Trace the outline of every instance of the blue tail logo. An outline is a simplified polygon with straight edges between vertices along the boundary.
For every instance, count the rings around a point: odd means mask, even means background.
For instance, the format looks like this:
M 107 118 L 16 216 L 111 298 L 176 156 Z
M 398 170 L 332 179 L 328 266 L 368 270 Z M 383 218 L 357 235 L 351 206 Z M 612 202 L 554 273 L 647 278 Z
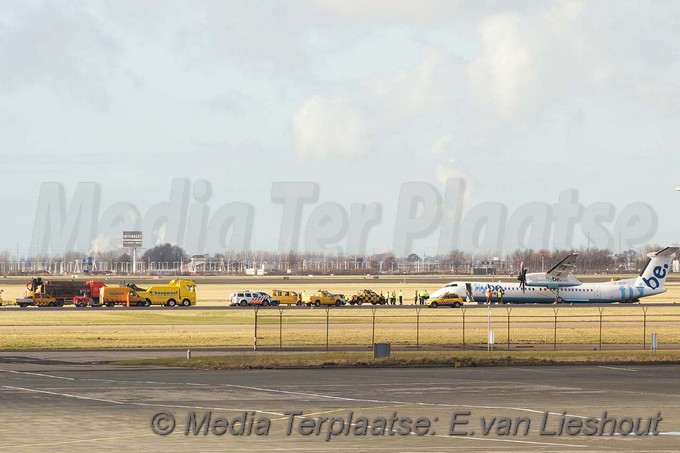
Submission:
M 660 284 L 659 280 L 663 280 L 667 276 L 669 265 L 665 264 L 662 266 L 658 266 L 654 267 L 652 274 L 654 274 L 649 278 L 642 278 L 642 279 L 646 286 L 653 290 L 659 288 Z

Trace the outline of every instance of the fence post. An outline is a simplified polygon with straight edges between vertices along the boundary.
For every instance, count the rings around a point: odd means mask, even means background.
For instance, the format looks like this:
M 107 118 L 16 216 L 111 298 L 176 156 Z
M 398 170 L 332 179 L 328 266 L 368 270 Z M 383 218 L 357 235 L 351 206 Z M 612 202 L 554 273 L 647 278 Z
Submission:
M 416 308 L 416 325 L 417 330 L 416 333 L 416 349 L 419 349 L 420 345 L 419 344 L 419 330 L 420 314 L 421 308 Z
M 647 311 L 649 307 L 642 307 L 643 311 L 643 350 L 646 350 L 646 323 Z
M 258 306 L 254 306 L 254 330 L 253 349 L 257 351 L 257 337 L 258 317 Z
M 372 308 L 372 344 L 371 342 L 372 349 L 374 349 L 375 341 L 375 332 L 376 312 L 376 308 Z
M 283 309 L 279 307 L 279 349 L 282 350 L 282 323 Z
M 556 351 L 557 339 L 557 323 L 559 308 L 553 308 L 554 312 L 554 339 L 553 350 Z
M 466 308 L 462 308 L 462 349 L 464 352 L 465 348 L 465 318 Z
M 510 342 L 511 344 L 510 335 L 510 320 L 511 310 L 513 310 L 509 307 L 506 307 L 507 313 L 507 349 L 509 352 L 510 348 Z
M 603 315 L 604 307 L 598 307 L 599 313 L 599 350 L 602 350 L 602 333 Z
M 330 350 L 329 349 L 329 318 L 330 308 L 326 306 L 326 351 Z

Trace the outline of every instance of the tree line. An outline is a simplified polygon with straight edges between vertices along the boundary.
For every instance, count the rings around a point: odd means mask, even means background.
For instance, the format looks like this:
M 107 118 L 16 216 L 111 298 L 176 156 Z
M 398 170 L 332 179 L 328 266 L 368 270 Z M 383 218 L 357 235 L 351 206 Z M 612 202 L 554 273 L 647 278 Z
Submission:
M 423 256 L 413 253 L 406 257 L 396 257 L 390 253 L 382 253 L 360 256 L 338 254 L 332 255 L 322 253 L 257 251 L 239 252 L 233 251 L 201 256 L 202 261 L 223 261 L 231 264 L 230 269 L 240 269 L 267 264 L 274 271 L 284 273 L 367 273 L 424 273 L 469 274 L 492 270 L 494 274 L 507 274 L 518 273 L 523 265 L 530 272 L 546 271 L 573 250 L 516 250 L 504 256 L 494 256 L 490 254 L 473 254 L 456 249 L 445 255 Z M 585 248 L 575 251 L 580 254 L 576 262 L 576 273 L 635 273 L 645 264 L 647 252 L 661 250 L 658 244 L 650 244 L 638 250 L 627 250 L 617 254 L 607 249 Z M 90 257 L 100 262 L 132 262 L 133 258 L 126 248 L 90 254 L 69 251 L 59 258 L 28 257 L 22 260 L 29 262 L 52 262 L 57 261 L 72 262 Z M 138 261 L 160 263 L 178 263 L 185 264 L 191 262 L 191 257 L 179 246 L 166 243 L 150 248 L 137 257 Z M 0 252 L 0 262 L 8 262 L 12 260 L 8 251 Z

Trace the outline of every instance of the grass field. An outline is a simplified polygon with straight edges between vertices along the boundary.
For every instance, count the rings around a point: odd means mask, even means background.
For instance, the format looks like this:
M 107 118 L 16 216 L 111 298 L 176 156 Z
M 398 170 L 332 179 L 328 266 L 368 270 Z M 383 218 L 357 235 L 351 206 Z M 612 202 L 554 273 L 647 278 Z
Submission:
M 292 307 L 261 309 L 257 312 L 257 341 L 259 346 L 299 346 L 322 345 L 370 345 L 374 342 L 387 342 L 397 345 L 423 345 L 446 346 L 463 344 L 463 334 L 467 344 L 485 344 L 488 326 L 494 331 L 497 344 L 506 345 L 509 339 L 515 345 L 575 344 L 594 343 L 613 344 L 638 344 L 648 340 L 649 333 L 657 332 L 662 343 L 680 343 L 680 306 L 647 307 L 646 327 L 643 323 L 643 308 L 639 306 L 605 307 L 602 312 L 602 328 L 600 332 L 600 312 L 597 307 L 561 307 L 558 312 L 556 340 L 554 306 L 514 307 L 493 307 L 490 318 L 486 307 L 459 309 L 443 308 L 433 309 L 381 310 Z M 216 310 L 167 309 L 147 310 L 91 309 L 80 310 L 40 310 L 4 311 L 0 317 L 0 349 L 38 349 L 245 346 L 252 345 L 255 332 L 255 313 L 254 309 Z

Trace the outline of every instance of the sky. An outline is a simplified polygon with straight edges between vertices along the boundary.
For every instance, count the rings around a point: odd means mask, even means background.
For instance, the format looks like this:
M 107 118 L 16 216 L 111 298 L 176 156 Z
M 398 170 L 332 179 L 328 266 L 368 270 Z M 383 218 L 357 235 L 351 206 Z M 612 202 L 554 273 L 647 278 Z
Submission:
M 576 227 L 569 247 L 601 246 L 619 249 L 613 224 L 625 207 L 639 202 L 649 206 L 655 214 L 645 241 L 666 244 L 680 242 L 678 152 L 680 133 L 680 3 L 672 1 L 511 1 L 377 0 L 370 2 L 332 0 L 264 1 L 89 1 L 51 2 L 3 0 L 0 10 L 0 151 L 4 196 L 0 198 L 4 220 L 0 248 L 21 254 L 60 254 L 60 247 L 86 252 L 120 246 L 118 236 L 97 233 L 89 248 L 77 242 L 36 246 L 35 233 L 43 183 L 62 184 L 67 208 L 79 183 L 94 182 L 100 186 L 100 219 L 107 207 L 123 201 L 143 214 L 156 204 L 169 201 L 173 179 L 186 178 L 191 186 L 211 187 L 204 197 L 211 216 L 223 206 L 239 202 L 253 207 L 246 249 L 273 250 L 293 247 L 281 238 L 283 206 L 271 199 L 275 182 L 317 183 L 318 199 L 303 206 L 295 248 L 349 252 L 351 239 L 341 231 L 325 249 L 308 240 L 305 227 L 316 206 L 333 203 L 350 213 L 352 203 L 379 204 L 381 218 L 366 234 L 365 251 L 431 254 L 443 250 L 437 225 L 407 244 L 396 244 L 405 183 L 425 182 L 443 195 L 449 178 L 465 180 L 464 213 L 489 203 L 501 204 L 510 216 L 529 203 L 554 205 L 563 191 L 574 189 L 581 205 L 606 204 L 614 207 L 609 242 Z M 474 252 L 507 253 L 509 245 L 475 242 L 459 245 Z M 168 239 L 156 229 L 146 246 Z M 220 241 L 211 251 L 206 244 L 189 252 L 221 252 Z M 344 223 L 331 205 L 329 221 Z M 550 248 L 558 246 L 549 233 L 543 242 Z M 121 231 L 136 225 L 121 223 Z

